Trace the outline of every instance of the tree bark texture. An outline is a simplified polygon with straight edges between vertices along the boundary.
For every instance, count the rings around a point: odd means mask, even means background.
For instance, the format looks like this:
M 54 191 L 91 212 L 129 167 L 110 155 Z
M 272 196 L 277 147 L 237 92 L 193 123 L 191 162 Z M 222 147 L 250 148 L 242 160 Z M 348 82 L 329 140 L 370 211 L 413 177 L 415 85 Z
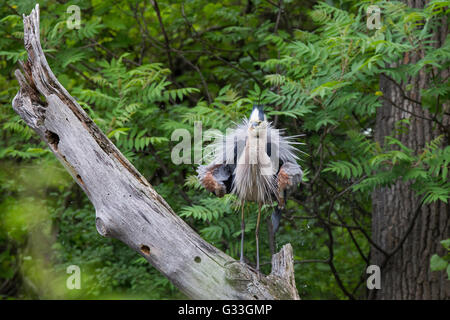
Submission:
M 411 189 L 408 183 L 398 182 L 391 187 L 381 188 L 374 191 L 372 198 L 373 203 L 372 222 L 372 236 L 375 243 L 385 251 L 387 255 L 372 246 L 371 255 L 372 263 L 381 267 L 381 289 L 371 292 L 370 297 L 380 299 L 450 299 L 450 283 L 447 279 L 446 272 L 430 272 L 430 257 L 436 253 L 443 255 L 444 251 L 439 242 L 450 237 L 450 224 L 449 205 L 440 201 L 429 205 L 421 205 L 420 199 Z M 422 151 L 426 144 L 441 134 L 439 127 L 432 121 L 426 120 L 419 117 L 431 118 L 430 112 L 418 104 L 404 98 L 402 90 L 389 79 L 382 75 L 380 79 L 380 87 L 386 99 L 377 111 L 375 131 L 375 140 L 383 146 L 385 136 L 391 135 L 402 142 L 405 146 L 418 152 Z M 407 79 L 407 83 L 400 84 L 404 92 L 417 101 L 421 101 L 420 90 L 429 86 L 431 75 L 421 70 L 417 77 Z M 447 22 L 443 21 L 441 30 L 434 35 L 434 39 L 438 42 L 437 46 L 441 46 L 445 41 L 447 33 Z M 422 51 L 408 53 L 400 64 L 416 63 L 422 57 Z M 400 130 L 395 127 L 395 122 L 403 119 L 411 120 L 406 130 Z M 404 1 L 410 6 L 416 8 L 423 8 L 427 1 Z M 445 115 L 444 124 L 450 124 L 450 118 Z M 412 85 L 412 90 L 406 91 L 406 84 Z M 420 117 L 415 116 L 400 109 L 407 110 Z M 395 108 L 387 99 L 401 108 Z M 449 141 L 443 141 L 447 145 Z
M 144 257 L 186 295 L 194 299 L 300 299 L 295 285 L 292 247 L 288 243 L 272 259 L 272 273 L 267 276 L 259 274 L 248 266 L 240 263 L 205 241 L 180 218 L 174 212 L 166 202 L 100 130 L 74 99 L 58 81 L 49 67 L 40 44 L 39 25 L 39 9 L 38 4 L 29 16 L 24 16 L 24 40 L 29 59 L 22 64 L 23 73 L 17 70 L 15 74 L 20 84 L 20 89 L 13 101 L 13 108 L 32 129 L 42 138 L 87 195 L 96 209 L 96 228 L 101 235 L 119 239 Z

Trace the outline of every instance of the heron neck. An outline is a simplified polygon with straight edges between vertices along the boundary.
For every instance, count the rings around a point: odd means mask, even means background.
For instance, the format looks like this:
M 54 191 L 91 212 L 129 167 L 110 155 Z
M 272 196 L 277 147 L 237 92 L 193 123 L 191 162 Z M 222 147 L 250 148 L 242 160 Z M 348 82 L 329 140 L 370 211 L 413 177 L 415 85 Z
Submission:
M 260 133 L 258 137 L 250 135 L 246 143 L 246 153 L 248 153 L 249 160 L 249 164 L 257 164 L 261 158 L 262 154 L 266 152 L 267 138 L 267 131 L 265 130 L 261 132 Z

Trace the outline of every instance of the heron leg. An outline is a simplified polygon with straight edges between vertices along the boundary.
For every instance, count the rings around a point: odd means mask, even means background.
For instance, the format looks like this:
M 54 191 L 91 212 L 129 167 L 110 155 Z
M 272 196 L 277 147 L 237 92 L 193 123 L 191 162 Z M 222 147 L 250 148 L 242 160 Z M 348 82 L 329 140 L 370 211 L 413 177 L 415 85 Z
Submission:
M 256 228 L 255 234 L 256 238 L 256 243 L 257 259 L 256 270 L 259 271 L 260 264 L 259 261 L 259 231 L 261 212 L 261 208 L 262 206 L 259 202 L 258 207 L 258 214 Z
M 242 201 L 241 206 L 241 239 L 240 258 L 240 262 L 243 263 L 244 261 L 244 236 L 245 228 L 244 211 L 244 207 L 245 203 L 246 202 Z

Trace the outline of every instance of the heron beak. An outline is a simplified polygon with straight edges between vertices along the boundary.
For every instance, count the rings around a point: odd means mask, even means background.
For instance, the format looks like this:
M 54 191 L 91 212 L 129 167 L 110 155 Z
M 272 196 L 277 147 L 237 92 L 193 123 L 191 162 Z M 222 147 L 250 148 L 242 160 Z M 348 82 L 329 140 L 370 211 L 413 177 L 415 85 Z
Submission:
M 265 118 L 264 112 L 262 106 L 255 105 L 253 108 L 252 112 L 249 119 L 250 125 L 252 125 L 254 127 L 258 126 L 260 122 L 267 120 Z

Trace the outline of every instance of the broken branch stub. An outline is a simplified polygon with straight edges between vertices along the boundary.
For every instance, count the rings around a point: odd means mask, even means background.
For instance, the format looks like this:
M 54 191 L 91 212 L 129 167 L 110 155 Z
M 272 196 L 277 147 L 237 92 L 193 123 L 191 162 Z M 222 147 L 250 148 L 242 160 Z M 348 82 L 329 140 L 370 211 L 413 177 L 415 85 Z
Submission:
M 14 109 L 26 123 L 41 137 L 87 195 L 96 209 L 96 228 L 102 236 L 117 238 L 139 253 L 189 297 L 195 299 L 299 299 L 295 286 L 292 251 L 290 244 L 285 245 L 279 253 L 273 256 L 273 272 L 268 276 L 260 276 L 251 268 L 238 262 L 205 241 L 177 216 L 166 202 L 100 130 L 75 100 L 59 82 L 49 67 L 40 44 L 39 29 L 39 8 L 37 4 L 29 16 L 24 16 L 24 37 L 25 47 L 28 53 L 28 60 L 21 64 L 23 73 L 16 69 L 15 74 L 21 87 L 12 104 Z

